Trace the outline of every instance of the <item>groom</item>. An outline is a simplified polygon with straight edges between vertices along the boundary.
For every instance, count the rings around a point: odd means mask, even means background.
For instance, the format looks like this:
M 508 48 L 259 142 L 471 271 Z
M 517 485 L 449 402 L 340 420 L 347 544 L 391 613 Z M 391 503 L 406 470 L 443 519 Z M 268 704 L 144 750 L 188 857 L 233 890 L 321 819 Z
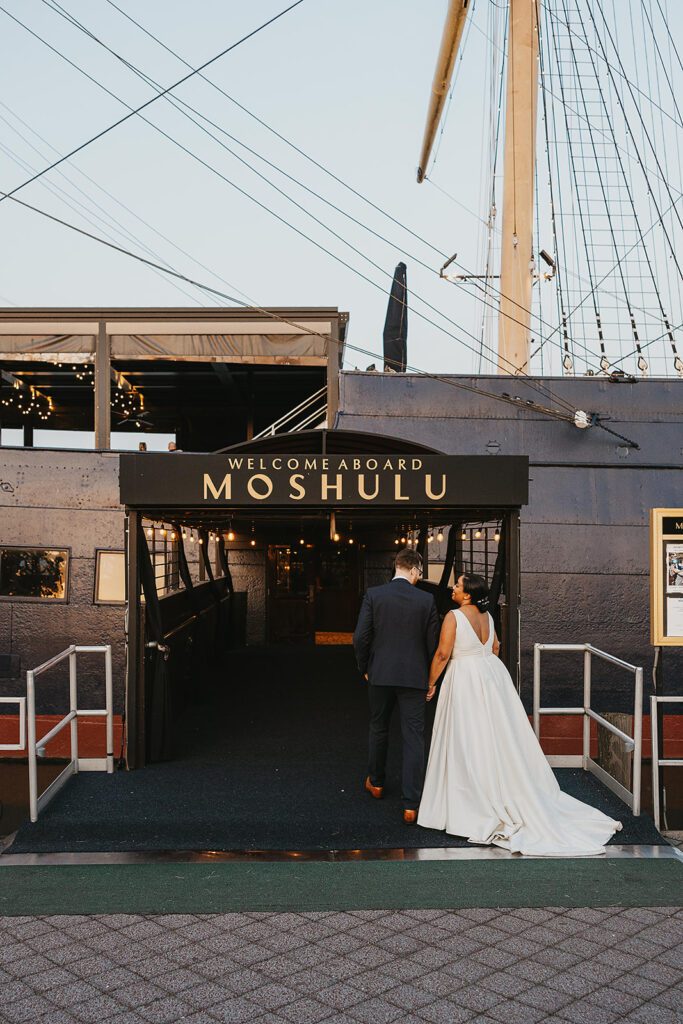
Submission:
M 406 824 L 415 824 L 424 781 L 425 767 L 424 731 L 425 703 L 430 662 L 438 643 L 439 619 L 433 597 L 414 586 L 422 576 L 422 558 L 416 551 L 406 548 L 398 552 L 395 561 L 395 575 L 390 583 L 368 589 L 364 597 L 354 637 L 354 647 L 358 668 L 368 682 L 370 713 L 369 748 L 369 769 L 364 788 L 376 799 L 383 797 L 383 792 L 390 720 L 394 706 L 398 704 L 401 726 L 403 751 L 402 782 L 403 817 Z

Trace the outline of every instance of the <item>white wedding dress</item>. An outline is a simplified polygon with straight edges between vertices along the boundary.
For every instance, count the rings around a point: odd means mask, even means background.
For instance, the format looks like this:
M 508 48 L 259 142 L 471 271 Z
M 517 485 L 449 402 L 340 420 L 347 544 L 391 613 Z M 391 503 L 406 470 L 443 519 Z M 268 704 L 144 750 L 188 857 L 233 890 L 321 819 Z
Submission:
M 618 821 L 562 792 L 537 740 L 507 669 L 492 651 L 495 626 L 488 614 L 489 636 L 483 645 L 465 614 L 459 609 L 453 611 L 457 624 L 455 645 L 440 690 L 418 824 L 467 838 L 471 843 L 496 845 L 525 855 L 574 857 L 600 855 L 607 840 L 622 827 Z

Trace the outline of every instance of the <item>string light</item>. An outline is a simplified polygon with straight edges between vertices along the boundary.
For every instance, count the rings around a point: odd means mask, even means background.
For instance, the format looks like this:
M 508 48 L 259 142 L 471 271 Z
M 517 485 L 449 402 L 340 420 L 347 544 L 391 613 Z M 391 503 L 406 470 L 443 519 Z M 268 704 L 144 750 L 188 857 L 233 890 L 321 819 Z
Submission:
M 427 543 L 430 544 L 432 543 L 434 539 L 433 532 L 432 528 L 430 526 L 427 536 Z
M 46 422 L 54 411 L 52 399 L 36 389 L 31 385 L 25 385 L 19 378 L 14 378 L 12 386 L 7 392 L 3 392 L 0 401 L 5 408 L 13 409 L 22 416 L 30 416 Z
M 444 540 L 444 536 L 443 531 L 440 527 L 439 529 L 436 538 L 438 542 L 442 542 Z
M 464 528 L 461 532 L 460 539 L 465 542 L 467 538 L 467 534 Z
M 147 535 L 148 539 L 152 539 L 154 535 L 154 528 L 150 526 L 150 527 L 147 528 Z
M 480 539 L 482 535 L 482 531 L 481 528 L 477 528 L 475 531 L 474 535 L 475 539 Z
M 164 538 L 168 537 L 167 536 L 167 532 L 166 528 L 162 528 L 161 531 L 161 536 Z
M 340 536 L 338 532 L 335 532 L 333 536 L 333 541 L 335 542 L 339 542 L 340 538 Z
M 255 529 L 254 524 L 252 521 L 251 528 L 251 532 L 252 536 L 251 537 L 250 544 L 253 548 L 254 547 L 256 546 Z
M 497 526 L 494 535 L 494 540 L 497 544 L 499 542 L 501 537 L 500 526 Z

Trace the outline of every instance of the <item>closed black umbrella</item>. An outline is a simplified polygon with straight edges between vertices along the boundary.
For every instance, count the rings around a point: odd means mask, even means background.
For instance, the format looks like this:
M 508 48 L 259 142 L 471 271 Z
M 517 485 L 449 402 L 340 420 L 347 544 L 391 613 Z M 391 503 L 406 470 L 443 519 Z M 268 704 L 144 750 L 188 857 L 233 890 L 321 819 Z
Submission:
M 387 311 L 383 335 L 384 369 L 399 372 L 405 372 L 407 357 L 407 287 L 406 264 L 400 261 L 395 270 Z

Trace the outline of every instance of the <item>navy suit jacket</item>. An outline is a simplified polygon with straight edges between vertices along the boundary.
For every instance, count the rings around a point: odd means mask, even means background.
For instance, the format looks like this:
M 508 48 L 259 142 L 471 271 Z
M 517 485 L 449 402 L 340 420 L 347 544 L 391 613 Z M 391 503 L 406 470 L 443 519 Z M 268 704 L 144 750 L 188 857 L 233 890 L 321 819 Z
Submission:
M 434 597 L 410 584 L 409 580 L 399 577 L 386 584 L 368 589 L 363 600 L 354 636 L 354 649 L 359 670 L 363 675 L 367 674 L 370 685 L 408 687 L 427 690 L 430 663 L 438 643 L 439 633 L 439 620 Z

